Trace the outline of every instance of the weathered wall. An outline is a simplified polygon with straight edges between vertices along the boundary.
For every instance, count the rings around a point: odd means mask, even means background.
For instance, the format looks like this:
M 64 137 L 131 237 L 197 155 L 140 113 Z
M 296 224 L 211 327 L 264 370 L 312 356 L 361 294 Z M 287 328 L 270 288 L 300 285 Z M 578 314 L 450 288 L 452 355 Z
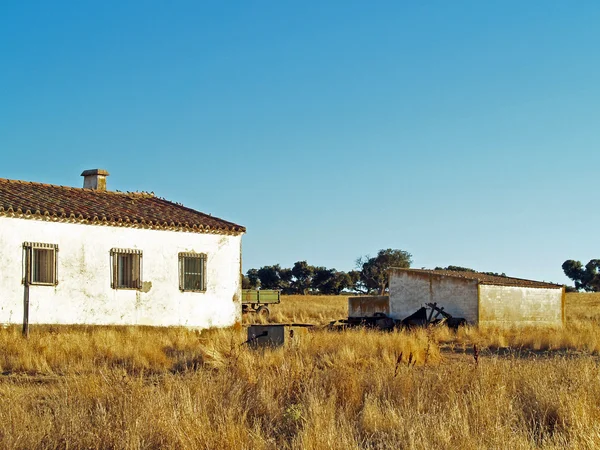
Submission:
M 480 324 L 498 326 L 527 325 L 536 325 L 559 326 L 563 325 L 563 289 L 553 289 L 531 288 L 522 287 L 480 285 Z
M 477 324 L 478 315 L 477 294 L 478 281 L 438 275 L 431 273 L 420 273 L 399 269 L 391 269 L 389 273 L 390 307 L 390 316 L 396 319 L 403 319 L 415 312 L 426 303 L 436 302 L 439 306 L 443 306 L 445 311 L 456 317 L 462 317 L 472 324 Z
M 30 323 L 69 324 L 101 324 L 178 325 L 203 328 L 232 325 L 241 315 L 240 298 L 241 236 L 232 236 L 49 222 L 34 220 L 0 217 L 0 323 L 22 323 L 24 287 L 22 283 L 23 243 L 27 241 L 58 244 L 58 286 L 30 286 Z M 143 290 L 116 290 L 111 288 L 111 261 L 109 252 L 111 248 L 130 248 L 143 250 Z M 203 293 L 179 291 L 178 252 L 198 252 L 207 254 L 207 290 Z
M 358 296 L 356 297 L 348 297 L 348 317 L 373 317 L 377 313 L 383 313 L 389 316 L 389 296 Z

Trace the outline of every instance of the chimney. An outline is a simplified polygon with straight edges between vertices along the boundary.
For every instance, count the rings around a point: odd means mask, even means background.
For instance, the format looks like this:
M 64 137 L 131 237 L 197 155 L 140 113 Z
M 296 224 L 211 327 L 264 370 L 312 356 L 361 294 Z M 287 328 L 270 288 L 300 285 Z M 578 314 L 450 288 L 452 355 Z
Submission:
M 106 191 L 106 177 L 110 175 L 106 170 L 100 169 L 90 169 L 82 172 L 81 176 L 84 176 L 84 181 L 83 188 L 88 189 L 92 189 L 100 191 Z

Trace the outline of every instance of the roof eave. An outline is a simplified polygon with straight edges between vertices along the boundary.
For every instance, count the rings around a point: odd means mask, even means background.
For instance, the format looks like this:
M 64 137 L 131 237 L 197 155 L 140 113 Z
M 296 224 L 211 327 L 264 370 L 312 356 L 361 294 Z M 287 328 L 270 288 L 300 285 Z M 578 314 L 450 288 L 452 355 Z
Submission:
M 170 231 L 185 232 L 201 234 L 242 235 L 246 233 L 246 228 L 239 226 L 224 228 L 207 228 L 163 225 L 155 224 L 141 223 L 137 221 L 127 221 L 103 218 L 91 219 L 87 219 L 82 216 L 69 215 L 65 214 L 60 215 L 40 212 L 32 212 L 28 210 L 24 212 L 18 208 L 15 212 L 12 208 L 6 209 L 0 206 L 0 217 L 34 220 L 49 222 L 68 223 L 87 225 L 106 226 L 117 228 L 125 228 L 148 229 L 160 231 Z

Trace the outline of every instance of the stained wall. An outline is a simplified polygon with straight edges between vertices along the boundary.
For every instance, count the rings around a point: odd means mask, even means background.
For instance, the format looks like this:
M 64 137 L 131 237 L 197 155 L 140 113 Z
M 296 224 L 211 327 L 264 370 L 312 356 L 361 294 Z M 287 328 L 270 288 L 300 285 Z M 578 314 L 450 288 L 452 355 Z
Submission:
M 241 268 L 241 235 L 220 235 L 55 222 L 6 217 L 0 217 L 0 324 L 22 324 L 24 291 L 23 278 L 23 242 L 58 244 L 58 286 L 29 286 L 30 311 L 29 320 L 31 324 L 84 324 L 149 325 L 164 326 L 177 325 L 200 328 L 228 326 L 240 320 Z M 110 252 L 112 248 L 140 249 L 143 253 L 143 288 L 139 290 L 119 290 L 111 288 L 111 259 Z M 179 291 L 178 252 L 207 253 L 206 276 L 206 292 L 183 292 Z
M 390 316 L 396 319 L 403 319 L 412 314 L 427 303 L 436 303 L 453 316 L 465 318 L 471 324 L 477 324 L 478 318 L 478 281 L 446 276 L 430 273 L 426 273 L 400 269 L 390 269 L 389 274 L 390 308 Z
M 564 314 L 563 307 L 563 289 L 559 288 L 550 289 L 506 286 L 480 285 L 480 325 L 503 326 L 523 325 L 530 326 L 562 326 Z

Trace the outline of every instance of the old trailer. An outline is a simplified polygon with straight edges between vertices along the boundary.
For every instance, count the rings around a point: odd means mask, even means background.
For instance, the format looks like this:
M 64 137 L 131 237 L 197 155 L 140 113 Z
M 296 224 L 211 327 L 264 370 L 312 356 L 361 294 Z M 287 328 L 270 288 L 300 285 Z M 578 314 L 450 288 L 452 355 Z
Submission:
M 269 306 L 271 305 L 280 303 L 280 290 L 262 290 L 246 289 L 242 291 L 242 313 L 255 313 L 259 315 L 267 317 L 270 313 Z

